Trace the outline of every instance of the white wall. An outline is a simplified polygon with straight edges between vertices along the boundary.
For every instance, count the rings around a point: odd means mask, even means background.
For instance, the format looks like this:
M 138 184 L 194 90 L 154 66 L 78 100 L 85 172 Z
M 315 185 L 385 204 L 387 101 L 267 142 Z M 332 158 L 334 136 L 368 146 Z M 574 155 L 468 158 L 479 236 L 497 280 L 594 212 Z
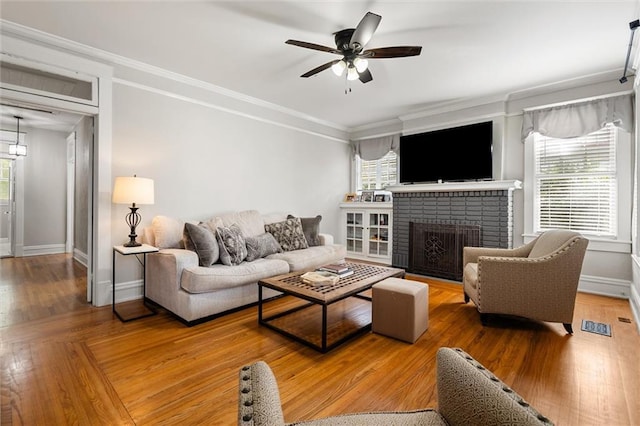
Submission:
M 263 213 L 278 211 L 290 212 L 304 216 L 321 214 L 323 218 L 320 228 L 322 232 L 337 234 L 339 230 L 338 204 L 349 186 L 349 150 L 347 144 L 201 105 L 192 100 L 178 99 L 163 94 L 116 83 L 113 94 L 113 177 L 136 175 L 155 179 L 155 205 L 141 206 L 142 226 L 149 225 L 153 217 L 160 214 L 185 219 L 203 220 L 219 213 L 248 209 L 256 209 Z M 128 231 L 123 219 L 128 210 L 125 206 L 113 206 L 113 242 L 125 241 Z
M 66 236 L 66 133 L 37 129 L 26 128 L 26 138 L 28 149 L 28 155 L 23 159 L 24 175 L 24 255 L 64 252 Z
M 270 119 L 265 119 L 263 115 L 249 114 L 235 108 L 222 107 L 219 101 L 210 99 L 216 94 L 206 90 L 193 91 L 191 86 L 159 78 L 150 86 L 150 76 L 128 74 L 127 79 L 117 78 L 113 88 L 112 177 L 134 175 L 154 179 L 155 204 L 139 206 L 142 221 L 138 229 L 139 236 L 143 227 L 149 226 L 154 216 L 164 215 L 186 220 L 205 220 L 221 213 L 255 208 L 262 213 L 285 212 L 306 217 L 323 215 L 319 231 L 337 236 L 340 230 L 339 203 L 349 189 L 350 167 L 350 149 L 347 141 Z M 119 301 L 139 297 L 140 267 L 134 258 L 119 258 L 115 282 Z M 123 218 L 130 211 L 126 205 L 112 205 L 111 239 L 115 245 L 128 241 L 129 230 Z M 112 290 L 102 282 L 97 301 L 106 300 L 103 296 Z M 121 75 L 130 70 L 117 69 Z M 140 76 L 145 84 L 137 83 Z

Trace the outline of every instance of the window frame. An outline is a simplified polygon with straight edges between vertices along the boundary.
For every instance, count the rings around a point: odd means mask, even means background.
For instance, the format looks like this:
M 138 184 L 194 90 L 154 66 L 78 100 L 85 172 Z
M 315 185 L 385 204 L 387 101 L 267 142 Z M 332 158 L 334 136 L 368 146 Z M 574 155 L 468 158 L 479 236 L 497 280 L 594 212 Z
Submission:
M 368 160 L 363 160 L 356 154 L 354 163 L 355 177 L 355 191 L 368 190 L 383 190 L 388 186 L 395 185 L 398 183 L 399 169 L 399 156 L 394 151 L 390 151 L 380 159 L 367 161 Z M 381 161 L 391 154 L 395 155 L 395 182 L 388 182 L 385 185 L 381 177 Z M 362 170 L 363 162 L 373 163 L 377 163 L 376 172 L 376 184 L 375 188 L 363 188 Z M 384 161 L 388 163 L 388 160 Z
M 562 179 L 572 179 L 576 178 L 581 179 L 593 177 L 607 177 L 613 181 L 613 185 L 608 194 L 613 206 L 606 220 L 608 229 L 599 231 L 582 229 L 577 227 L 563 228 L 561 229 L 569 229 L 587 235 L 608 238 L 616 238 L 618 229 L 617 223 L 618 219 L 618 201 L 619 197 L 618 192 L 618 172 L 617 161 L 619 156 L 617 143 L 618 137 L 618 131 L 611 123 L 599 130 L 592 133 L 601 132 L 606 129 L 612 140 L 613 156 L 612 164 L 608 163 L 613 169 L 598 173 L 583 171 L 559 173 L 546 173 L 539 171 L 538 163 L 537 144 L 547 140 L 564 140 L 561 138 L 555 138 L 543 136 L 537 133 L 533 134 L 534 144 L 534 177 L 533 181 L 534 189 L 534 231 L 538 233 L 551 229 L 562 227 L 557 226 L 543 226 L 543 216 L 550 216 L 548 211 L 542 211 L 542 206 L 543 200 L 539 197 L 540 185 L 540 180 L 545 179 L 551 180 L 555 178 L 559 181 Z M 569 225 L 581 225 L 579 220 L 574 221 L 569 218 Z M 581 138 L 579 137 L 568 141 L 567 144 L 572 143 Z M 569 154 L 577 157 L 581 154 L 573 152 Z M 566 210 L 566 216 L 571 216 L 570 211 Z M 547 163 L 547 167 L 553 164 Z M 592 207 L 598 207 L 595 203 Z
M 631 134 L 616 127 L 617 137 L 616 158 L 617 180 L 617 216 L 616 220 L 617 228 L 614 236 L 608 237 L 583 233 L 591 241 L 588 249 L 609 252 L 630 253 L 631 233 L 631 219 L 630 215 L 632 200 L 632 171 L 633 155 Z M 524 140 L 524 162 L 523 209 L 524 224 L 523 231 L 524 242 L 526 243 L 532 240 L 540 234 L 534 225 L 535 207 L 535 191 L 534 187 L 535 171 L 535 147 L 533 133 Z

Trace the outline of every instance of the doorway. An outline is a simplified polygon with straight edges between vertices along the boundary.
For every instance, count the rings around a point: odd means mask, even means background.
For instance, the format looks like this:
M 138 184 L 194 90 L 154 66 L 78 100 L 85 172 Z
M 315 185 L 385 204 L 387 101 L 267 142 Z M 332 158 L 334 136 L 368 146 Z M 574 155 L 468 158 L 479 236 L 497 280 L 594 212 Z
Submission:
M 59 110 L 44 106 L 10 103 L 0 103 L 0 116 L 3 128 L 11 129 L 7 116 L 19 114 L 23 119 L 21 130 L 21 139 L 28 148 L 27 156 L 17 158 L 0 153 L 0 251 L 0 257 L 14 256 L 18 257 L 62 253 L 72 253 L 73 258 L 86 267 L 88 278 L 91 266 L 93 170 L 92 163 L 94 136 L 94 115 Z M 91 286 L 87 286 L 87 301 L 92 301 Z
M 15 160 L 11 158 L 3 158 L 0 158 L 0 258 L 13 256 L 13 236 L 14 200 L 14 172 L 13 174 Z

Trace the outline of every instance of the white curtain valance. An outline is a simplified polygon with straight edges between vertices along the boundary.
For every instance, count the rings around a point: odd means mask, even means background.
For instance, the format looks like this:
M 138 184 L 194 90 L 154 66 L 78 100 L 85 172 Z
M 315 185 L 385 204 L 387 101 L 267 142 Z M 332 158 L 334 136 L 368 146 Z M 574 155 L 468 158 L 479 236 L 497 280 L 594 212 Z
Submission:
M 569 138 L 581 136 L 591 133 L 600 129 L 608 123 L 612 123 L 616 126 L 629 132 L 633 131 L 633 94 L 598 99 L 566 105 L 525 112 L 523 117 L 522 134 L 523 141 L 533 132 L 537 132 L 543 135 L 555 138 Z
M 368 161 L 377 160 L 385 156 L 390 150 L 398 154 L 400 136 L 398 133 L 393 135 L 368 139 L 352 141 L 352 152 L 354 156 L 358 155 L 363 160 Z

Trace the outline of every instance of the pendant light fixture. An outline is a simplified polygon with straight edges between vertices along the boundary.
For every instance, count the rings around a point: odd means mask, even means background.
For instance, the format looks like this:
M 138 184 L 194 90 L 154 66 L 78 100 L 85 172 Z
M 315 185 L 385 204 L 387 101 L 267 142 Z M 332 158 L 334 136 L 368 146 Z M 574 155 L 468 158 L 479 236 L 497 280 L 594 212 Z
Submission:
M 23 118 L 19 116 L 13 116 L 17 119 L 16 141 L 15 145 L 9 145 L 9 154 L 19 156 L 27 156 L 27 145 L 19 145 L 20 139 L 20 120 Z

